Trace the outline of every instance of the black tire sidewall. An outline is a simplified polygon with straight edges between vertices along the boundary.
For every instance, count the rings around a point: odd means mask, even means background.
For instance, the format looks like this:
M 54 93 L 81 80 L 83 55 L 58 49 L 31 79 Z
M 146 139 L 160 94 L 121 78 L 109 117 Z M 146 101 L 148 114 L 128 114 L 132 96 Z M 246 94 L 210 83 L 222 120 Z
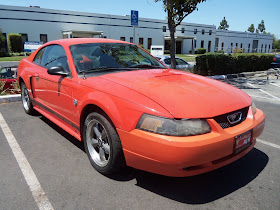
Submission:
M 84 146 L 89 159 L 93 167 L 99 172 L 103 174 L 110 174 L 116 172 L 120 167 L 120 163 L 119 165 L 117 159 L 123 157 L 119 157 L 124 154 L 121 152 L 123 154 L 118 154 L 120 153 L 119 148 L 120 140 L 116 131 L 109 121 L 102 115 L 98 113 L 94 112 L 93 112 L 89 114 L 85 120 L 83 130 L 83 136 Z M 87 139 L 86 135 L 88 123 L 92 120 L 97 120 L 105 129 L 108 135 L 108 139 L 110 147 L 110 157 L 109 161 L 106 166 L 102 167 L 101 167 L 95 163 L 90 154 L 88 150 Z
M 27 89 L 27 88 L 24 82 L 22 82 L 21 85 L 21 100 L 23 107 L 24 111 L 28 114 L 32 114 L 34 111 L 33 107 L 29 93 L 28 92 L 29 101 L 30 99 L 28 109 L 25 108 L 23 104 L 23 98 L 24 90 Z

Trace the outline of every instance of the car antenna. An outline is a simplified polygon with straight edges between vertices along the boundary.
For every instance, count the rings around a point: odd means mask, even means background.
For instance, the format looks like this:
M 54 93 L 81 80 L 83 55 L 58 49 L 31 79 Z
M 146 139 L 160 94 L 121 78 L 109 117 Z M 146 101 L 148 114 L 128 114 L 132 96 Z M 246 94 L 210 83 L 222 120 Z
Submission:
M 85 70 L 83 69 L 82 73 L 83 71 L 83 78 L 85 81 L 86 77 L 85 74 Z
M 83 62 L 83 71 L 82 69 L 83 76 L 84 81 L 86 79 L 85 72 L 85 62 Z

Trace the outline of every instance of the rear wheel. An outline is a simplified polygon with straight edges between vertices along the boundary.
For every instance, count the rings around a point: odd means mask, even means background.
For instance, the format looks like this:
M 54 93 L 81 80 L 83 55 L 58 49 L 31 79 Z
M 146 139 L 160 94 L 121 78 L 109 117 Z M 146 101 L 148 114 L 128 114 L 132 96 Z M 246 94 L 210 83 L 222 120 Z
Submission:
M 103 174 L 111 174 L 120 170 L 125 164 L 124 157 L 120 140 L 118 135 L 115 129 L 109 121 L 102 115 L 98 113 L 94 112 L 88 115 L 85 121 L 84 126 L 83 140 L 84 142 L 86 152 L 93 167 L 99 172 Z
M 28 92 L 28 90 L 24 82 L 22 82 L 21 85 L 21 96 L 22 104 L 24 109 L 27 114 L 34 114 L 35 112 L 35 111 L 32 104 L 30 96 Z

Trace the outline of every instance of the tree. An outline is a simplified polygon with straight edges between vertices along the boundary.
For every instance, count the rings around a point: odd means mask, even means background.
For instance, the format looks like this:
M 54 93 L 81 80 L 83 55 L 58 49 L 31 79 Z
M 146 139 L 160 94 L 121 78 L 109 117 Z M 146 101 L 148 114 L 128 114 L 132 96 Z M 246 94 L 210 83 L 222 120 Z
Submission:
M 259 33 L 259 30 L 257 29 L 256 28 L 255 33 Z
M 262 34 L 265 30 L 264 20 L 263 19 L 259 25 L 258 23 L 258 29 Z
M 165 12 L 167 12 L 168 25 L 170 33 L 171 41 L 170 46 L 171 66 L 172 68 L 176 68 L 175 53 L 175 30 L 178 25 L 180 25 L 184 18 L 190 14 L 194 11 L 197 10 L 197 5 L 202 2 L 207 1 L 205 0 L 155 0 L 155 2 L 162 1 Z
M 220 22 L 220 26 L 217 28 L 222 30 L 226 30 L 230 27 L 229 26 L 224 16 L 224 19 Z
M 272 49 L 280 49 L 280 39 L 279 41 L 273 33 L 273 42 Z
M 252 33 L 254 33 L 255 29 L 254 24 L 251 24 L 249 28 L 247 30 Z

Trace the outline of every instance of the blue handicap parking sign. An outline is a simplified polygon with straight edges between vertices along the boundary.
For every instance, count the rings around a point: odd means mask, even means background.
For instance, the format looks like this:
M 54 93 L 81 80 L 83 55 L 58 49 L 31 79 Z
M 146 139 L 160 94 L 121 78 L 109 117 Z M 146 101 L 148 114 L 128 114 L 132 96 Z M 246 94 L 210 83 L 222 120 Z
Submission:
M 131 25 L 134 26 L 138 26 L 138 11 L 132 10 L 131 11 Z

